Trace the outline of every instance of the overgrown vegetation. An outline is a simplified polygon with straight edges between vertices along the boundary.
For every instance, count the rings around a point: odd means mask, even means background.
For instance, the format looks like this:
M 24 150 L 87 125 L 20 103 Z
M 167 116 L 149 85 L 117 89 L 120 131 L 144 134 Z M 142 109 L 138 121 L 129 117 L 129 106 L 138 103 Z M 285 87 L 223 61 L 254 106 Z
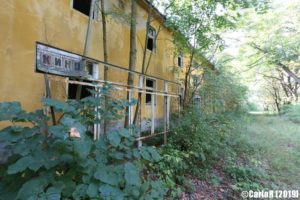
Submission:
M 195 188 L 191 180 L 194 178 L 208 181 L 215 185 L 220 185 L 222 181 L 229 181 L 230 191 L 225 195 L 233 197 L 239 195 L 239 191 L 252 189 L 256 190 L 264 188 L 263 178 L 265 173 L 255 166 L 252 159 L 251 154 L 256 154 L 256 147 L 248 143 L 243 136 L 246 129 L 247 115 L 244 109 L 245 88 L 239 85 L 234 78 L 228 78 L 226 74 L 217 74 L 212 72 L 205 75 L 204 83 L 200 89 L 200 93 L 206 100 L 200 105 L 191 106 L 183 111 L 180 117 L 175 117 L 171 125 L 171 133 L 168 139 L 168 145 L 164 146 L 160 149 L 162 160 L 156 165 L 151 165 L 154 171 L 161 174 L 169 190 L 169 195 L 171 199 L 181 195 L 182 192 L 193 193 Z M 219 169 L 224 173 L 226 177 L 221 177 L 213 172 L 216 166 L 223 166 Z M 234 87 L 234 92 L 225 93 Z
M 136 137 L 134 127 L 112 131 L 101 137 L 98 141 L 93 141 L 88 127 L 95 123 L 99 123 L 105 119 L 116 119 L 120 117 L 120 112 L 131 102 L 112 100 L 107 105 L 111 109 L 103 110 L 99 108 L 103 101 L 104 95 L 100 97 L 96 92 L 92 91 L 95 95 L 78 101 L 61 102 L 51 99 L 44 99 L 44 105 L 53 106 L 56 112 L 60 112 L 63 116 L 56 125 L 47 126 L 48 117 L 41 110 L 34 112 L 25 112 L 17 102 L 5 103 L 0 103 L 0 121 L 11 121 L 11 125 L 0 131 L 0 141 L 7 143 L 6 149 L 11 153 L 5 164 L 0 166 L 0 199 L 113 199 L 162 199 L 166 191 L 163 183 L 159 177 L 143 168 L 149 162 L 155 163 L 161 159 L 155 148 L 148 147 L 136 148 L 135 141 Z M 100 93 L 109 94 L 105 87 Z M 101 112 L 102 119 L 97 118 Z

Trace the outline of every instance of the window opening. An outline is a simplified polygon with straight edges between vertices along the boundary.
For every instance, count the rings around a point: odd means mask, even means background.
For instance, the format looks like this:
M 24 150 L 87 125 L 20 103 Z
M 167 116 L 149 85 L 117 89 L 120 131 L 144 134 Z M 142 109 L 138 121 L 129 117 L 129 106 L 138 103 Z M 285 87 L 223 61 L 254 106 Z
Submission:
M 154 92 L 154 91 L 156 88 L 156 81 L 152 79 L 146 78 L 146 91 L 149 92 Z M 151 104 L 153 100 L 156 105 L 156 95 L 154 95 L 154 99 L 152 99 L 152 94 L 150 94 L 146 93 L 146 104 Z
M 92 0 L 73 0 L 73 8 L 85 15 L 88 16 L 89 16 L 90 12 L 91 4 Z M 93 15 L 92 18 L 93 19 L 97 20 L 98 18 L 97 9 L 94 9 Z
M 156 48 L 156 40 L 155 42 L 156 36 L 156 32 L 154 28 L 150 26 L 148 30 L 147 37 L 147 49 L 151 51 L 155 52 Z
M 183 56 L 181 53 L 178 57 L 178 65 L 179 67 L 183 67 Z
M 77 84 L 73 84 L 69 83 L 68 88 L 68 99 L 76 99 L 76 97 L 77 89 L 79 85 Z M 82 85 L 81 94 L 80 99 L 82 99 L 92 95 L 93 94 L 89 91 L 91 90 L 95 90 L 95 88 L 91 86 Z M 91 81 L 85 81 L 83 82 L 91 83 Z

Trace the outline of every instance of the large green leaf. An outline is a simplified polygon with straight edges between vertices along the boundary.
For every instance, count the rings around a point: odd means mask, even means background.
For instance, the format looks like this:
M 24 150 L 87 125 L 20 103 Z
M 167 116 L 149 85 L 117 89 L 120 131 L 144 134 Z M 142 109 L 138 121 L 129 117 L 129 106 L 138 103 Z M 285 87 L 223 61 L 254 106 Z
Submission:
M 21 158 L 16 162 L 8 167 L 7 173 L 10 174 L 15 174 L 19 172 L 23 172 L 28 166 L 29 162 L 30 164 L 33 158 L 30 156 L 26 156 Z
M 34 178 L 23 184 L 18 193 L 16 199 L 26 200 L 29 199 L 38 199 L 38 194 L 43 192 L 43 191 L 47 184 L 48 184 L 47 179 L 39 177 L 40 178 Z
M 124 194 L 117 188 L 115 188 L 109 185 L 104 185 L 100 187 L 99 190 L 101 194 L 101 197 L 105 200 L 123 200 L 124 198 Z
M 86 195 L 86 193 L 88 186 L 84 184 L 79 184 L 81 185 L 76 186 L 76 188 L 74 192 L 72 193 L 72 197 L 76 200 L 78 200 L 85 199 Z
M 77 119 L 72 118 L 68 116 L 64 116 L 61 121 L 61 122 L 68 130 L 68 131 L 72 128 L 76 128 L 79 133 L 80 133 L 80 137 L 83 138 L 85 137 L 86 129 L 86 127 L 81 124 Z
M 46 193 L 47 197 L 47 200 L 60 200 L 61 198 L 61 190 L 57 188 L 53 187 L 49 187 L 51 188 L 48 188 Z
M 83 140 L 74 140 L 73 143 L 74 150 L 75 154 L 79 156 L 80 158 L 85 159 L 87 159 L 85 158 L 89 155 L 91 148 L 91 143 L 87 141 Z
M 112 132 L 108 134 L 107 137 L 109 141 L 112 146 L 116 147 L 120 144 L 121 140 L 121 139 L 120 135 L 116 132 Z
M 0 121 L 2 121 L 13 120 L 16 116 L 22 112 L 21 104 L 18 102 L 2 102 L 4 103 L 0 103 Z
M 95 171 L 94 178 L 101 181 L 104 183 L 116 186 L 120 182 L 120 178 L 118 174 L 113 170 L 116 170 L 112 167 L 108 167 L 104 166 L 98 169 L 96 173 Z
M 156 160 L 156 162 L 160 160 L 161 160 L 161 156 L 159 154 L 156 150 L 157 149 L 152 148 L 154 147 L 150 147 L 149 146 L 148 151 L 152 157 L 155 162 Z
M 98 192 L 98 187 L 95 183 L 91 183 L 91 185 L 90 183 L 87 189 L 87 194 L 90 198 L 94 198 L 98 196 L 99 190 Z
M 57 112 L 60 112 L 71 113 L 76 111 L 75 108 L 66 103 L 53 99 L 45 98 L 43 100 L 44 105 L 49 106 L 53 106 Z
M 125 175 L 124 175 L 126 183 L 126 184 L 131 185 L 140 185 L 139 171 L 137 167 L 131 163 L 126 163 L 124 166 L 124 171 Z

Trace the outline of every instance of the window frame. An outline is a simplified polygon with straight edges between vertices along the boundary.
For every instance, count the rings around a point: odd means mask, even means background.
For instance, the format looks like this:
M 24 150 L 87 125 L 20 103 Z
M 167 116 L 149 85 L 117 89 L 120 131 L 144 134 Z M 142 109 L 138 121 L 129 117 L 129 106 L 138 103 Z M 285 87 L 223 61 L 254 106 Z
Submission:
M 76 0 L 70 0 L 70 3 L 71 9 L 83 16 L 86 16 L 84 17 L 89 18 L 89 15 L 87 15 L 84 13 L 74 8 L 74 1 Z M 93 12 L 92 20 L 99 21 L 99 11 L 98 9 L 94 9 L 94 14 Z M 93 1 L 91 0 L 90 0 L 91 2 Z
M 201 79 L 200 75 L 192 75 L 192 80 L 193 78 L 192 82 L 194 87 L 197 86 L 201 85 Z
M 157 32 L 156 34 L 156 29 L 150 25 L 149 24 L 147 35 L 147 50 L 151 51 L 152 53 L 156 53 L 157 47 L 156 42 Z M 153 43 L 152 50 L 148 48 L 148 46 L 149 38 L 153 40 Z M 150 34 L 150 30 L 153 31 L 154 34 L 152 34 L 154 35 Z
M 184 57 L 182 53 L 180 53 L 177 58 L 177 63 L 178 67 L 182 68 L 184 64 Z M 180 62 L 179 60 L 180 58 Z
M 157 88 L 157 80 L 155 79 L 146 77 L 145 80 L 145 88 L 146 92 L 154 92 L 152 93 L 156 92 Z M 150 94 L 146 93 L 145 96 L 145 105 L 151 106 L 152 104 L 152 94 Z M 147 87 L 146 82 L 147 84 L 147 80 L 149 80 L 153 81 L 153 87 L 151 88 L 152 87 Z M 154 95 L 154 104 L 156 107 L 157 99 L 157 95 Z M 147 102 L 147 95 L 150 95 L 151 99 L 151 101 Z
M 99 78 L 99 64 L 95 62 L 91 62 L 87 61 L 86 66 L 85 64 L 84 70 L 86 74 L 88 80 L 98 80 Z M 88 67 L 89 67 L 88 63 L 91 64 L 92 64 L 92 68 L 93 74 L 89 74 L 89 71 Z

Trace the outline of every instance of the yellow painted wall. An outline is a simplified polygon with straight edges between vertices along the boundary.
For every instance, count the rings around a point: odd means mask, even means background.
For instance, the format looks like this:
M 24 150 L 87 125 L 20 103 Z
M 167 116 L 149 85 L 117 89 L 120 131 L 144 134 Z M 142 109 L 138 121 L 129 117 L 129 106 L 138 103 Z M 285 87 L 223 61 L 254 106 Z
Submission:
M 34 110 L 41 107 L 41 99 L 44 95 L 44 82 L 43 75 L 34 71 L 35 67 L 35 45 L 37 41 L 79 54 L 83 54 L 84 43 L 87 27 L 88 17 L 76 10 L 72 9 L 72 0 L 6 0 L 1 2 L 0 11 L 0 22 L 1 26 L 0 33 L 0 102 L 7 101 L 20 101 L 26 110 Z M 177 81 L 172 69 L 177 58 L 173 53 L 174 47 L 170 41 L 172 33 L 163 26 L 158 36 L 156 52 L 153 54 L 148 74 L 172 81 Z M 108 58 L 109 62 L 123 67 L 128 68 L 129 59 L 129 24 L 123 23 L 116 18 L 109 16 L 107 28 L 108 30 L 108 48 L 109 46 Z M 146 35 L 145 26 L 147 15 L 147 11 L 138 4 L 137 15 L 138 15 L 137 30 L 137 50 L 136 71 L 141 71 L 144 41 Z M 102 22 L 93 20 L 92 25 L 92 32 L 91 43 L 88 56 L 95 59 L 103 60 L 102 37 Z M 121 73 L 118 71 L 110 69 L 108 77 L 110 81 L 126 83 L 127 77 L 127 73 Z M 62 94 L 66 89 L 66 85 L 63 83 L 52 82 L 52 93 L 59 98 L 63 99 L 66 97 Z M 163 117 L 162 97 L 158 97 L 156 109 L 157 118 Z M 118 5 L 118 0 L 106 1 L 106 9 L 109 10 Z M 147 105 L 142 108 L 144 117 L 150 116 L 150 106 Z M 157 18 L 151 25 L 157 30 L 161 23 Z M 162 91 L 164 86 L 162 81 L 157 81 L 157 88 Z M 126 12 L 130 12 L 130 1 L 126 1 Z M 177 92 L 177 87 L 171 87 L 173 92 Z M 119 97 L 125 97 L 124 93 L 119 93 Z M 151 52 L 147 50 L 147 57 Z M 134 81 L 137 83 L 137 76 Z

